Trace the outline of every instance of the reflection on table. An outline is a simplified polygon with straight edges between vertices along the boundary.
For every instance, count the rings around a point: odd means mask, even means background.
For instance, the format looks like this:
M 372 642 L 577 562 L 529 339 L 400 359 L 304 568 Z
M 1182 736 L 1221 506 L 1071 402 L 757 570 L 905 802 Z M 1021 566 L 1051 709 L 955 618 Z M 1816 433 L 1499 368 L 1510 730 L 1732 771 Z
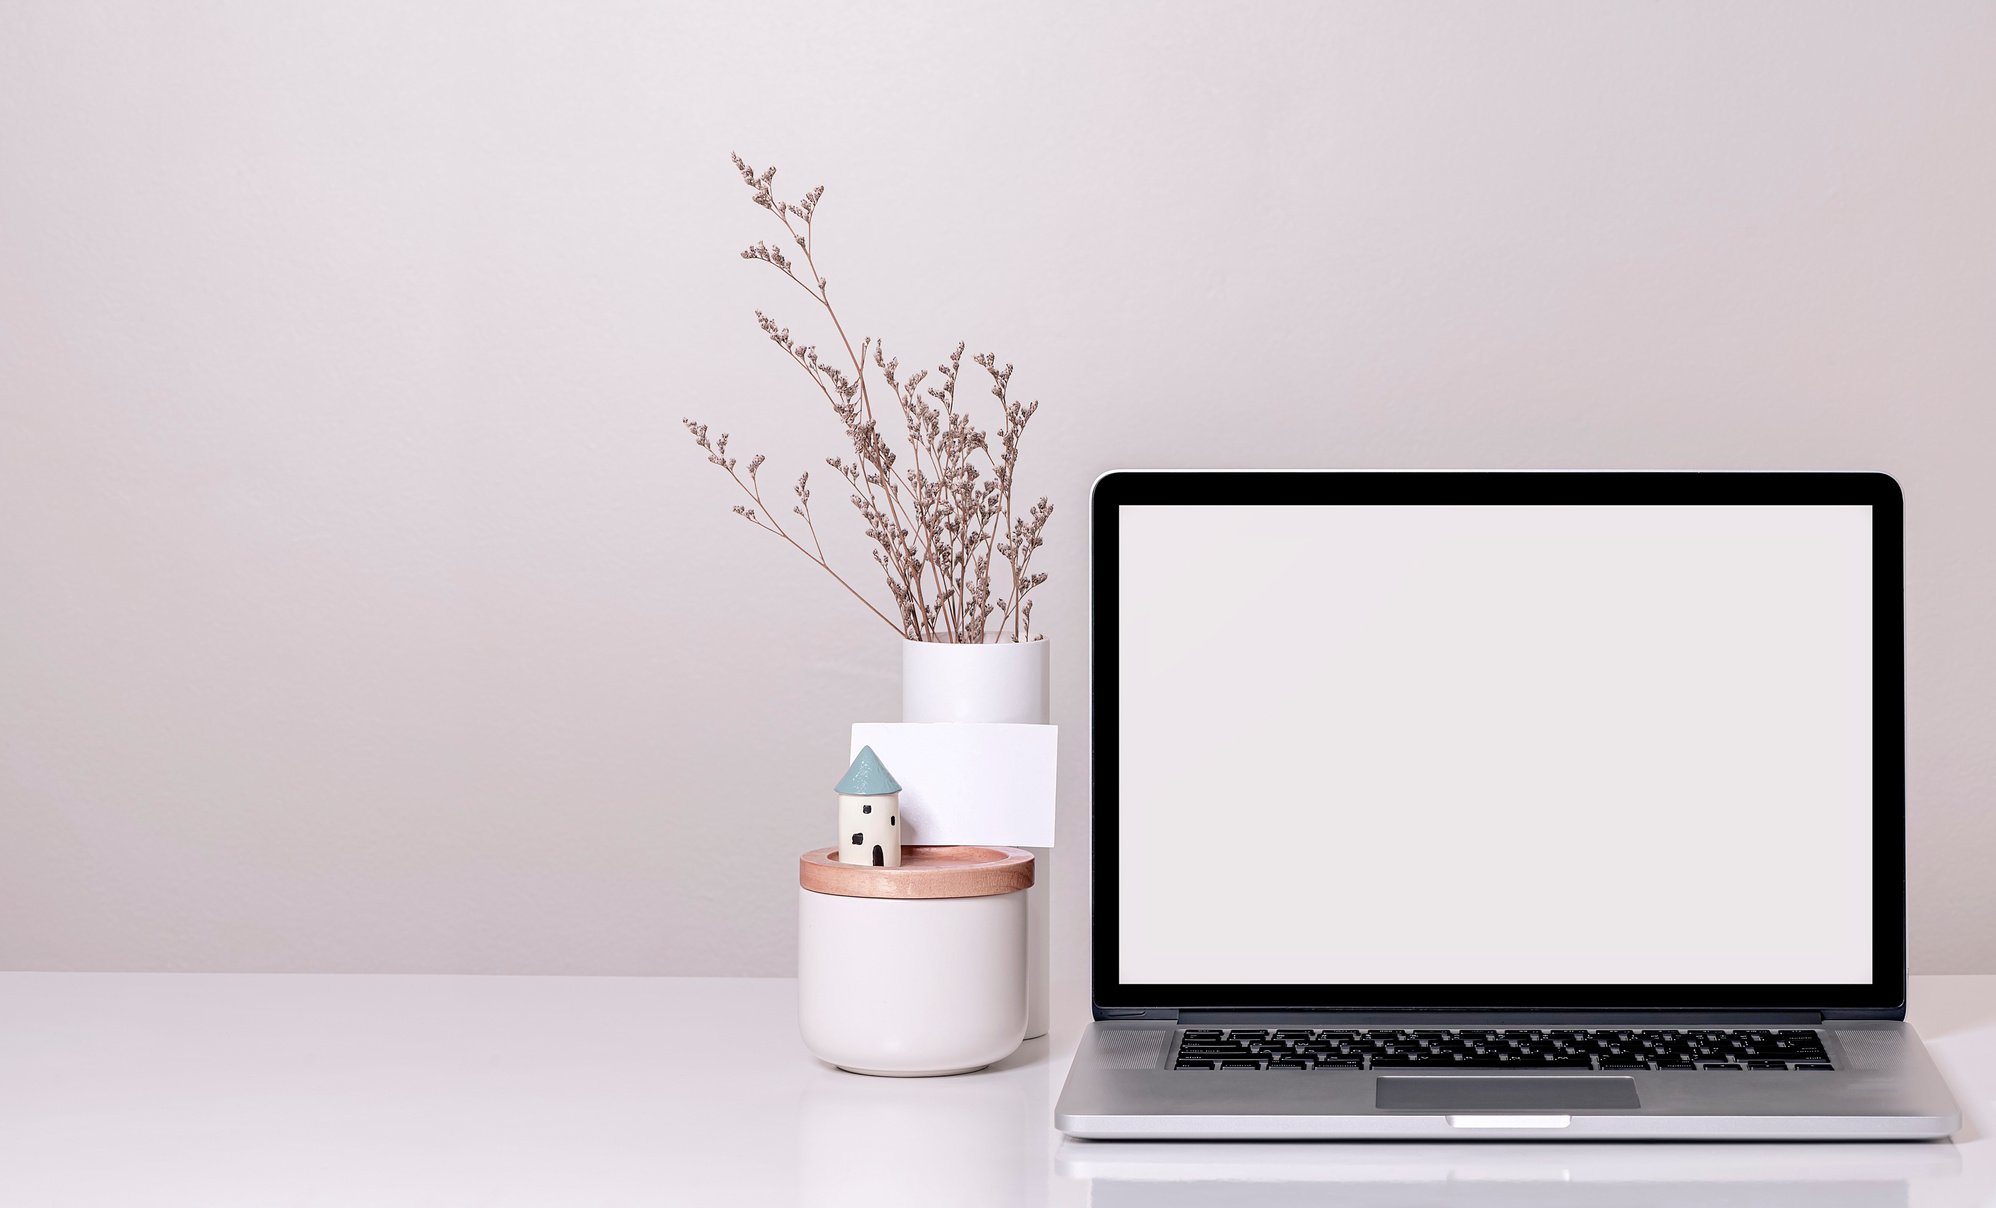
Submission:
M 1384 1143 L 1164 1143 L 1063 1141 L 1055 1153 L 1058 1174 L 1091 1183 L 1089 1202 L 1096 1208 L 1271 1208 L 1332 1203 L 1370 1208 L 1521 1208 L 1572 1204 L 1596 1208 L 1732 1208 L 1905 1208 L 1916 1185 L 1958 1178 L 1961 1158 L 1950 1142 L 1861 1144 L 1795 1143 L 1782 1144 Z

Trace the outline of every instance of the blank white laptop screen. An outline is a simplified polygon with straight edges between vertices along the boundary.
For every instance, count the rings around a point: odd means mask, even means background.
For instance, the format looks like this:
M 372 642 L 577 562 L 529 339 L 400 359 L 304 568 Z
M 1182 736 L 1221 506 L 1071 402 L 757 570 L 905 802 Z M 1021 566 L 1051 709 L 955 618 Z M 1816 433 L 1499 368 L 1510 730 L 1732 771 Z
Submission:
M 1119 980 L 1139 984 L 1863 984 L 1872 978 L 1872 511 L 1866 506 L 1122 506 L 1119 519 Z

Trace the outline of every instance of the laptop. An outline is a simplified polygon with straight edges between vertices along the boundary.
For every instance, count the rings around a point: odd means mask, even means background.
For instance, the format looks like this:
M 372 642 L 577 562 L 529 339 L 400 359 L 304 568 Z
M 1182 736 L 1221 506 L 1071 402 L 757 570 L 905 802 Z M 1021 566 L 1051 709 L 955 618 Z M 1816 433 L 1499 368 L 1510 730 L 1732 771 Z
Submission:
M 1878 473 L 1125 471 L 1104 475 L 1093 488 L 1093 1012 L 1055 1110 L 1059 1130 L 1088 1139 L 1915 1139 L 1948 1136 L 1961 1118 L 1906 1015 L 1901 492 Z

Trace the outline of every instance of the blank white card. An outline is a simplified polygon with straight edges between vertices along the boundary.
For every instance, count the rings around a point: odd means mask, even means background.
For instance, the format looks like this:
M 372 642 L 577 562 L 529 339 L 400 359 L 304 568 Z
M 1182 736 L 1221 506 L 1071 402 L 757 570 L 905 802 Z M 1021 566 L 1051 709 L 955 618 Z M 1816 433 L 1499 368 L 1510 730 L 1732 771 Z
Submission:
M 917 844 L 990 844 L 1045 848 L 1054 845 L 1058 726 L 1029 724 L 857 723 L 852 728 L 851 754 L 869 745 L 901 786 L 899 810 L 906 826 L 905 841 Z

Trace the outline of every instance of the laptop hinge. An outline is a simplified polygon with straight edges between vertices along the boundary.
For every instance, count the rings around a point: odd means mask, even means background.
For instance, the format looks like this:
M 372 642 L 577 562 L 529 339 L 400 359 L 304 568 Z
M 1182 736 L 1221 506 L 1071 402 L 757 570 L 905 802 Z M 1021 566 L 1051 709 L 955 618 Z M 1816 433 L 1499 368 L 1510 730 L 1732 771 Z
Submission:
M 1906 1017 L 1905 1007 L 1902 1005 L 1894 1007 L 1879 1008 L 1827 1009 L 1820 1013 L 1825 1020 L 1886 1020 L 1903 1021 Z
M 1156 1020 L 1175 1021 L 1179 1019 L 1181 1013 L 1175 1009 L 1138 1009 L 1104 1008 L 1099 1006 L 1094 1008 L 1094 1018 L 1099 1021 L 1116 1020 Z
M 1483 1020 L 1524 1019 L 1536 1024 L 1598 1026 L 1621 1024 L 1661 1026 L 1682 1025 L 1690 1021 L 1710 1025 L 1804 1025 L 1822 1023 L 1826 1015 L 1819 1011 L 1775 1010 L 1686 1010 L 1662 1011 L 1522 1009 L 1485 1010 L 1453 1008 L 1424 1010 L 1294 1009 L 1258 1010 L 1224 1009 L 1188 1009 L 1175 1012 L 1097 1012 L 1099 1018 L 1173 1018 L 1182 1025 L 1215 1024 L 1239 1024 L 1269 1026 L 1316 1024 L 1347 1018 L 1362 1018 L 1370 1024 L 1430 1024 L 1455 1022 L 1473 1024 Z

